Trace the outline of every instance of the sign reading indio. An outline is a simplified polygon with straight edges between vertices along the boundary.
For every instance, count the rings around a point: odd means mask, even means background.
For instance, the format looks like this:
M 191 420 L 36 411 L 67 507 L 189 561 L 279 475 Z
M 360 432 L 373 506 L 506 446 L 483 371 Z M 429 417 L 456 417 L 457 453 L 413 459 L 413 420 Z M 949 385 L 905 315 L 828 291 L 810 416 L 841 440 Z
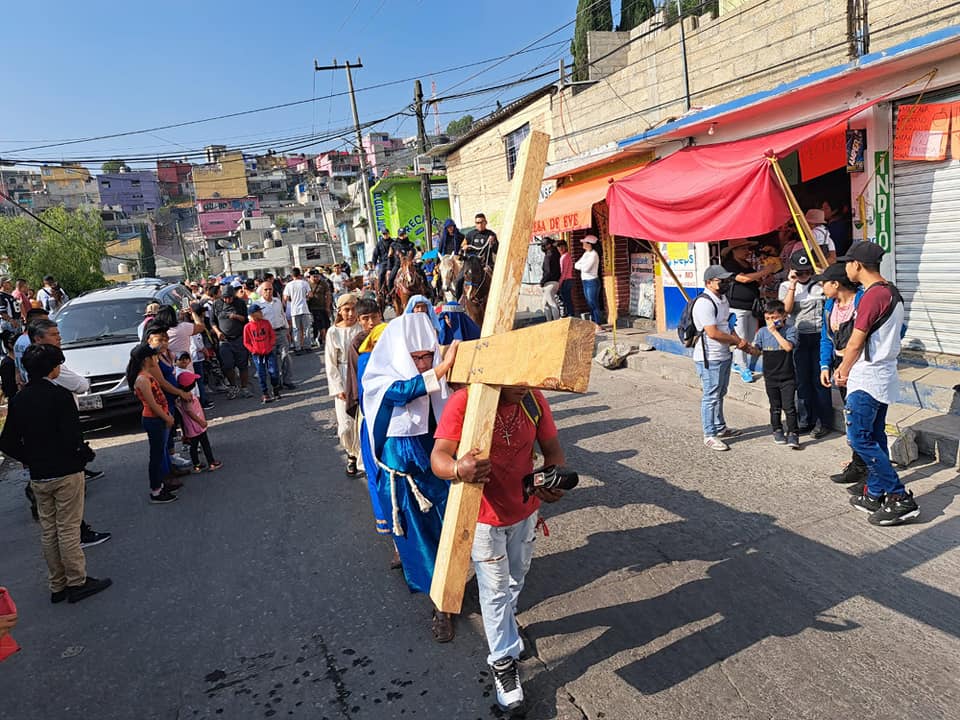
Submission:
M 880 245 L 886 253 L 891 250 L 890 232 L 892 216 L 890 201 L 890 182 L 889 151 L 876 151 L 875 156 L 875 221 L 876 243 Z

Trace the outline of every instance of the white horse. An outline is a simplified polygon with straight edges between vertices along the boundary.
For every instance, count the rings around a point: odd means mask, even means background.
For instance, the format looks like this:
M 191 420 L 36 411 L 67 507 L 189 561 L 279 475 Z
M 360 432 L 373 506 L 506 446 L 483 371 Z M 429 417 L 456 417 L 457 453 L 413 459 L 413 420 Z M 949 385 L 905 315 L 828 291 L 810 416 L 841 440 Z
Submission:
M 439 267 L 439 274 L 441 282 L 441 288 L 445 301 L 456 301 L 455 292 L 456 281 L 460 274 L 462 268 L 462 264 L 459 258 L 455 255 L 446 255 L 441 257 Z

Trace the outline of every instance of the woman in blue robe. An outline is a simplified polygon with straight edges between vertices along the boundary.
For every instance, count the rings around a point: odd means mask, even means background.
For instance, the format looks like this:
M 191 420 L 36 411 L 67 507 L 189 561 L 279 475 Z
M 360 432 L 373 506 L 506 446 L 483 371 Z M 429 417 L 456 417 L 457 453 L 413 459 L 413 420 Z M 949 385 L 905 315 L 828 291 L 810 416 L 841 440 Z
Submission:
M 434 325 L 425 313 L 403 314 L 389 323 L 370 355 L 363 376 L 363 406 L 374 463 L 366 472 L 376 469 L 378 498 L 383 511 L 389 510 L 391 531 L 402 562 L 405 579 L 412 592 L 429 593 L 440 539 L 449 483 L 436 477 L 431 470 L 430 457 L 434 443 L 433 434 L 449 393 L 444 379 L 455 359 L 457 344 L 453 344 L 442 359 Z M 435 610 L 433 624 L 434 637 L 439 642 L 447 642 L 453 638 L 452 617 Z
M 449 345 L 455 340 L 467 341 L 479 339 L 482 330 L 469 316 L 462 305 L 454 301 L 443 304 L 438 320 L 439 327 L 438 332 L 439 341 L 442 346 Z

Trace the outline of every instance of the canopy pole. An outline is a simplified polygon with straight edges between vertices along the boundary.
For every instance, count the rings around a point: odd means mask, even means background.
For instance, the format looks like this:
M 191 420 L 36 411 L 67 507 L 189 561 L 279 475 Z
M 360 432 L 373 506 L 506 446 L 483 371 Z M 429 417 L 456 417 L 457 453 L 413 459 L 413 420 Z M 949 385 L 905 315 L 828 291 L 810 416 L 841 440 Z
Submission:
M 813 240 L 813 232 L 801 210 L 777 158 L 773 157 L 768 157 L 789 206 L 793 220 L 795 224 L 806 252 L 811 261 L 814 271 L 818 273 L 822 272 L 829 264 L 821 249 Z
M 648 243 L 651 247 L 661 263 L 673 280 L 683 296 L 686 302 L 690 302 L 690 297 L 687 293 L 684 287 L 667 260 L 663 255 L 659 247 L 659 243 L 652 241 L 648 241 Z

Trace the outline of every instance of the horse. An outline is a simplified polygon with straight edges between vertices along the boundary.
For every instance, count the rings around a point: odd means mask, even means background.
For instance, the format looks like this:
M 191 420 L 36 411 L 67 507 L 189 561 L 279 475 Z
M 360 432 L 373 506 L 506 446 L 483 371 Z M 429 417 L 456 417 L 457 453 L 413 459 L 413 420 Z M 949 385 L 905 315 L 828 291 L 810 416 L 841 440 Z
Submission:
M 492 272 L 489 266 L 485 266 L 478 256 L 467 256 L 463 261 L 463 291 L 460 301 L 468 315 L 478 326 L 482 326 L 491 285 Z
M 439 289 L 442 295 L 442 299 L 449 301 L 456 299 L 456 283 L 462 269 L 462 264 L 459 258 L 454 254 L 442 256 L 439 265 Z
M 392 303 L 397 317 L 402 314 L 410 297 L 418 294 L 430 297 L 431 291 L 422 272 L 415 264 L 411 257 L 404 257 L 395 275 L 393 285 L 393 299 Z

